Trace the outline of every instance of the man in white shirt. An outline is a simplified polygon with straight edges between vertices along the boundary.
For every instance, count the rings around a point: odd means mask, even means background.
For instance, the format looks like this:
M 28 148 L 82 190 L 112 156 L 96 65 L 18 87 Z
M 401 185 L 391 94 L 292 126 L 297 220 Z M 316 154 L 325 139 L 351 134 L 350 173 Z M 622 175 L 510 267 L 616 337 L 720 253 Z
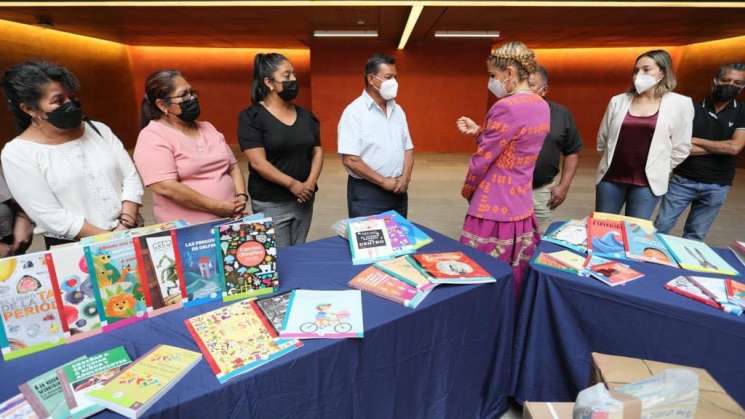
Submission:
M 347 189 L 348 210 L 350 218 L 375 214 L 393 209 L 406 217 L 408 210 L 408 198 L 407 191 L 413 167 L 413 146 L 404 111 L 395 101 L 398 86 L 395 59 L 386 55 L 376 54 L 369 59 L 365 67 L 365 89 L 362 94 L 345 108 L 338 125 L 338 152 L 349 175 Z

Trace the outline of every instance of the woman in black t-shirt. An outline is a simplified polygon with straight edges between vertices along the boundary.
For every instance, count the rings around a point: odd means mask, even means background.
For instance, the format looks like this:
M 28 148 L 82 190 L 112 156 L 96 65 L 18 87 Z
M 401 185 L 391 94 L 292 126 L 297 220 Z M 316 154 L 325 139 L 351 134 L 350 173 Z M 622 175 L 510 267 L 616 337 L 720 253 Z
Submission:
M 293 67 L 287 58 L 278 53 L 256 54 L 254 65 L 254 78 L 252 84 L 252 106 L 239 113 L 238 134 L 239 143 L 249 162 L 248 190 L 254 212 L 262 212 L 273 219 L 278 247 L 304 243 L 311 223 L 316 185 L 322 167 L 323 159 L 320 141 L 320 125 L 317 118 L 310 112 L 292 103 L 299 90 Z

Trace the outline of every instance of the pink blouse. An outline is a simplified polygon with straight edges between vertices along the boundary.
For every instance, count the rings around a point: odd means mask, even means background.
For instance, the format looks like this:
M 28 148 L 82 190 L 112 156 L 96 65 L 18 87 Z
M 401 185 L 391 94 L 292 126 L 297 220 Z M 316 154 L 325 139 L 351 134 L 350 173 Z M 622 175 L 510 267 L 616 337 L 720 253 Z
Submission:
M 196 139 L 186 136 L 182 132 L 154 119 L 139 134 L 134 153 L 134 162 L 146 187 L 165 180 L 175 180 L 206 196 L 218 200 L 233 200 L 235 195 L 235 186 L 230 173 L 231 167 L 238 162 L 227 144 L 223 135 L 210 123 L 201 121 L 197 122 L 201 138 Z M 165 222 L 180 219 L 193 223 L 206 222 L 220 217 L 210 213 L 187 208 L 161 195 L 153 193 L 154 209 L 154 216 L 157 222 Z

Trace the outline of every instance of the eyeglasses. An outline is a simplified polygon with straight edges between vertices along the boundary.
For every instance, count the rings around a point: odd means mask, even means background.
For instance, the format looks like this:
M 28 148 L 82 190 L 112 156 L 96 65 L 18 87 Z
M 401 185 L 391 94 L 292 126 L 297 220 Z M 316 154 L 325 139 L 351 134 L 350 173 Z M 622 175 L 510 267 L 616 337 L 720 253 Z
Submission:
M 198 98 L 198 92 L 195 90 L 184 91 L 181 95 L 175 96 L 169 96 L 168 99 L 181 99 L 181 101 L 184 101 L 189 100 L 193 98 Z

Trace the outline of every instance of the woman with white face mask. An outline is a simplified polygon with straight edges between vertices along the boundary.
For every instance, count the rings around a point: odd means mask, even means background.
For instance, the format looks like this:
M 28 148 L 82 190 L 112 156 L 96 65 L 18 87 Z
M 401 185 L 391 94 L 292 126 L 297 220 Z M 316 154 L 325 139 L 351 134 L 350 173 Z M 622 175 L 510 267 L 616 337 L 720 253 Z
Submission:
M 529 75 L 537 70 L 534 53 L 521 42 L 509 42 L 492 51 L 487 61 L 487 68 L 489 75 L 488 90 L 499 99 L 487 113 L 485 126 L 481 127 L 468 117 L 460 117 L 455 124 L 462 134 L 475 136 L 477 149 L 471 158 L 462 193 L 469 205 L 460 241 L 509 264 L 513 267 L 515 297 L 519 298 L 522 280 L 539 238 L 532 197 L 532 182 L 535 163 L 549 129 L 550 113 L 548 104 L 540 96 L 533 93 L 528 84 Z
M 692 125 L 694 110 L 691 98 L 673 93 L 676 82 L 669 53 L 663 50 L 652 50 L 640 55 L 635 62 L 632 85 L 628 91 L 612 98 L 600 125 L 597 141 L 597 148 L 601 155 L 596 181 L 596 211 L 619 214 L 624 204 L 626 216 L 650 219 L 661 196 L 666 194 L 670 172 L 688 156 L 691 147 Z

